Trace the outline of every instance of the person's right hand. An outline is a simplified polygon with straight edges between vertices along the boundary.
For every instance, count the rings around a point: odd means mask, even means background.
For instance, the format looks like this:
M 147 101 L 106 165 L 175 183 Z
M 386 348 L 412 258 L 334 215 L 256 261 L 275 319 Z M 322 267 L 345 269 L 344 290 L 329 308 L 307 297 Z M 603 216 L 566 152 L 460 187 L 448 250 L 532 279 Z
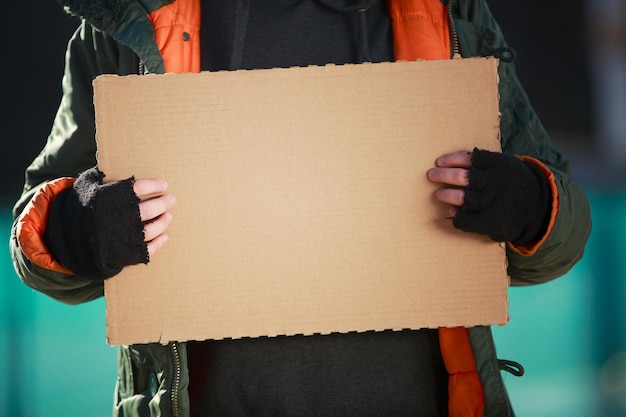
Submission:
M 52 256 L 60 263 L 75 274 L 90 280 L 103 280 L 118 274 L 124 267 L 140 263 L 148 263 L 151 255 L 157 252 L 167 240 L 166 230 L 171 220 L 171 215 L 167 212 L 174 205 L 174 199 L 171 195 L 163 194 L 167 188 L 166 181 L 158 179 L 146 179 L 136 180 L 132 177 L 125 180 L 103 184 L 104 173 L 95 167 L 82 173 L 71 187 L 59 193 L 52 202 L 44 235 L 44 239 Z
M 165 232 L 172 219 L 172 215 L 168 212 L 173 206 L 175 202 L 175 198 L 171 195 L 165 193 L 167 189 L 167 183 L 161 179 L 136 179 L 132 188 L 141 201 L 139 205 L 140 218 L 144 225 L 144 242 L 146 242 L 149 256 L 154 255 L 167 241 L 169 237 Z M 148 198 L 153 195 L 159 195 L 158 197 Z

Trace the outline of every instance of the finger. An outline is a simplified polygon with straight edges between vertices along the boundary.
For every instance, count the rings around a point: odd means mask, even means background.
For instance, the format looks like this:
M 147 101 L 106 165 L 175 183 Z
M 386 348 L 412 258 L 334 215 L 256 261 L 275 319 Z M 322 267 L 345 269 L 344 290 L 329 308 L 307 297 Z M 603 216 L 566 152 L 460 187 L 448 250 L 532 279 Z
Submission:
M 151 195 L 164 193 L 167 189 L 168 186 L 166 181 L 161 179 L 136 179 L 133 185 L 133 189 L 136 195 L 140 198 Z
M 175 199 L 172 195 L 166 194 L 158 197 L 143 201 L 139 202 L 140 215 L 142 222 L 148 222 L 160 216 L 166 212 L 173 207 L 175 203 Z
M 165 232 L 170 223 L 172 219 L 172 215 L 169 213 L 165 213 L 154 220 L 144 225 L 144 241 L 149 242 Z
M 429 179 L 434 182 L 458 186 L 465 187 L 469 184 L 469 170 L 464 168 L 450 168 L 436 167 L 438 168 L 433 168 L 428 171 L 427 175 Z
M 157 237 L 151 241 L 147 243 L 148 253 L 150 257 L 160 250 L 165 244 L 169 239 L 168 235 L 164 234 L 162 234 Z
M 439 157 L 436 161 L 436 165 L 440 167 L 447 167 L 468 168 L 472 167 L 471 158 L 472 153 L 468 151 L 461 151 L 463 152 L 458 152 L 446 154 Z
M 439 188 L 436 193 L 436 198 L 440 201 L 444 203 L 450 204 L 454 206 L 459 206 L 463 205 L 465 194 L 464 190 L 459 189 L 447 188 Z

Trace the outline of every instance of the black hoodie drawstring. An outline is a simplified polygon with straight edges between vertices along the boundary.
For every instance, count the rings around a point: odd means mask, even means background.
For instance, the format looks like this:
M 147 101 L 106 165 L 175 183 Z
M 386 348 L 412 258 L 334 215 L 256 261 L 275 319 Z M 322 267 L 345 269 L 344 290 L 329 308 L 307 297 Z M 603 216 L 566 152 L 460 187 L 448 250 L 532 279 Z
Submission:
M 368 9 L 360 9 L 355 12 L 355 18 L 356 22 L 353 24 L 354 32 L 356 32 L 354 37 L 357 44 L 357 59 L 359 63 L 367 62 L 371 62 L 371 58 L 368 37 L 368 29 L 366 11 Z
M 237 4 L 235 18 L 235 28 L 232 52 L 229 65 L 229 70 L 236 70 L 242 67 L 244 48 L 246 34 L 248 25 L 248 21 L 250 10 L 250 0 L 237 0 Z
M 318 0 L 330 8 L 340 12 L 348 13 L 350 15 L 353 37 L 356 47 L 357 63 L 372 62 L 368 33 L 367 13 L 368 9 L 382 0 L 358 0 L 354 1 L 342 0 Z

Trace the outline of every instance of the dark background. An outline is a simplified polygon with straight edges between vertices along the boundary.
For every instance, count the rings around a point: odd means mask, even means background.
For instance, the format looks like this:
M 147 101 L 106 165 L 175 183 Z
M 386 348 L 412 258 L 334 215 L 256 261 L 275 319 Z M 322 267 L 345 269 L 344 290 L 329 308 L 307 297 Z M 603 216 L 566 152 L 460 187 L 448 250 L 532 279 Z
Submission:
M 6 2 L 4 23 L 0 26 L 3 42 L 3 62 L 0 66 L 1 76 L 2 99 L 0 105 L 0 204 L 12 204 L 19 197 L 23 183 L 23 172 L 45 144 L 61 95 L 61 80 L 64 63 L 64 51 L 68 40 L 78 24 L 77 19 L 65 14 L 60 5 L 53 0 L 44 0 L 35 4 L 28 2 Z
M 60 83 L 64 64 L 64 52 L 67 41 L 78 24 L 78 20 L 64 13 L 60 5 L 52 0 L 37 2 L 35 12 L 30 2 L 9 2 L 4 6 L 7 13 L 1 31 L 4 42 L 2 73 L 2 98 L 0 112 L 0 205 L 13 204 L 21 192 L 24 170 L 44 145 L 61 95 Z M 501 25 L 510 44 L 518 53 L 517 63 L 518 73 L 545 126 L 567 147 L 568 142 L 588 142 L 593 126 L 590 107 L 583 6 L 583 1 L 547 2 L 536 0 L 490 0 L 489 4 Z

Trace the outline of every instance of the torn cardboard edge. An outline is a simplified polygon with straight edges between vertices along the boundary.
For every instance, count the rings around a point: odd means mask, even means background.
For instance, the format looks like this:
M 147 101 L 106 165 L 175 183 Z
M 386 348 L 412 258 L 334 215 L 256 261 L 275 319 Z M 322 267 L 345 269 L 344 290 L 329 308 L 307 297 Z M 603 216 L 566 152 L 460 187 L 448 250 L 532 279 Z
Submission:
M 500 324 L 508 321 L 506 259 L 503 246 L 484 237 L 455 230 L 447 218 L 447 207 L 433 198 L 437 186 L 426 180 L 426 173 L 440 154 L 476 147 L 499 151 L 499 125 L 497 60 L 490 58 L 469 59 L 332 66 L 173 75 L 103 76 L 94 81 L 99 166 L 108 181 L 126 178 L 165 178 L 177 200 L 166 246 L 146 265 L 130 266 L 105 283 L 108 343 L 120 344 L 308 334 L 320 334 Z

